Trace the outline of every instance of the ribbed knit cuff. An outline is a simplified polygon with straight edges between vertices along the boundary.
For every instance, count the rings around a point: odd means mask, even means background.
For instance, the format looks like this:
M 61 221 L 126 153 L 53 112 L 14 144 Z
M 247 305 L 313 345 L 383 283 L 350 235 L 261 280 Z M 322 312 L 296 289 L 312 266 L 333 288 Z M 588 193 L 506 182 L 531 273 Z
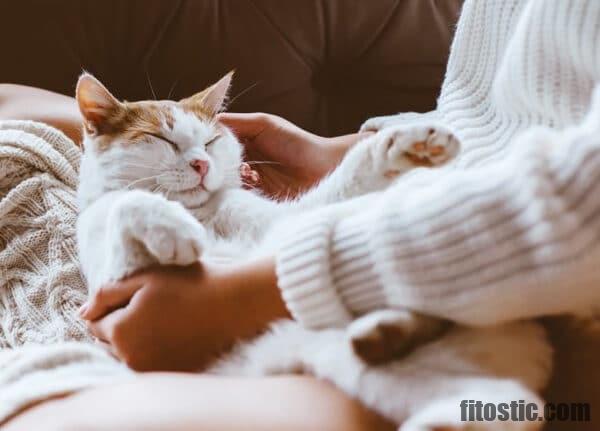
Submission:
M 309 219 L 295 229 L 295 233 L 286 240 L 276 256 L 276 269 L 279 287 L 282 292 L 282 296 L 289 310 L 297 321 L 306 327 L 315 329 L 346 326 L 351 320 L 351 316 L 337 294 L 333 285 L 330 270 L 330 246 L 333 223 L 329 220 L 324 218 Z
M 367 224 L 353 218 L 337 223 L 324 218 L 310 220 L 285 242 L 277 255 L 276 262 L 278 281 L 285 302 L 292 315 L 304 326 L 315 329 L 346 326 L 352 319 L 354 313 L 363 313 L 385 305 L 385 295 L 371 259 Z
M 387 303 L 385 292 L 380 275 L 376 272 L 372 242 L 373 236 L 373 220 L 368 218 L 368 212 L 366 217 L 354 217 L 343 220 L 336 225 L 332 235 L 331 258 L 331 269 L 333 283 L 344 304 L 356 315 L 364 314 L 377 309 L 385 308 Z

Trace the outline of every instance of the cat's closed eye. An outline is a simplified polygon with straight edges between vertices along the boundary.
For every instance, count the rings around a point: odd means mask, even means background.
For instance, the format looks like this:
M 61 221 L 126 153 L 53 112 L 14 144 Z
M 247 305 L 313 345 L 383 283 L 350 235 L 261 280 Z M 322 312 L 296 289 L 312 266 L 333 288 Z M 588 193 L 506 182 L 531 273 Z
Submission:
M 205 147 L 208 147 L 214 143 L 219 139 L 220 139 L 222 135 L 220 134 L 216 134 L 209 140 L 205 143 Z
M 176 143 L 160 135 L 152 133 L 149 133 L 147 134 L 165 142 L 171 146 L 171 147 L 176 153 L 180 151 L 179 148 Z

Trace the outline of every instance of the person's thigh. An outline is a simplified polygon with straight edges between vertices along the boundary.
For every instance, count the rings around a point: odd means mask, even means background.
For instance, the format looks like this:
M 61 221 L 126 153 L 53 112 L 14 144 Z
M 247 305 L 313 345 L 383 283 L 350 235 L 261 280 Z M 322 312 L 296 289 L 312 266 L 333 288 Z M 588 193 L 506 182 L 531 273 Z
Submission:
M 104 430 L 217 431 L 296 431 L 314 430 L 333 431 L 381 431 L 394 430 L 393 426 L 369 411 L 328 384 L 309 377 L 276 377 L 256 379 L 228 378 L 182 374 L 148 374 L 131 381 L 81 392 L 66 398 L 46 402 L 24 412 L 9 422 L 3 431 L 28 431 L 38 429 L 68 431 Z

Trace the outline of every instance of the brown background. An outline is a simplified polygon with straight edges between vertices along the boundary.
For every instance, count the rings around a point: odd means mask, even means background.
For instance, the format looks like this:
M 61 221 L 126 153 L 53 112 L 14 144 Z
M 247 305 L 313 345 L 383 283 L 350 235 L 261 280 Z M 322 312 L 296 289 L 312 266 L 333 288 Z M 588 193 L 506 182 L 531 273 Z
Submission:
M 432 109 L 442 80 L 453 30 L 460 8 L 461 0 L 100 0 L 1 0 L 0 50 L 2 54 L 0 81 L 32 85 L 72 95 L 78 74 L 85 69 L 99 77 L 118 97 L 133 100 L 152 98 L 147 73 L 159 98 L 166 98 L 171 90 L 174 98 L 181 98 L 200 90 L 229 70 L 237 69 L 232 96 L 248 91 L 234 101 L 231 111 L 264 111 L 279 114 L 314 132 L 331 135 L 354 131 L 370 116 L 407 111 L 424 111 Z

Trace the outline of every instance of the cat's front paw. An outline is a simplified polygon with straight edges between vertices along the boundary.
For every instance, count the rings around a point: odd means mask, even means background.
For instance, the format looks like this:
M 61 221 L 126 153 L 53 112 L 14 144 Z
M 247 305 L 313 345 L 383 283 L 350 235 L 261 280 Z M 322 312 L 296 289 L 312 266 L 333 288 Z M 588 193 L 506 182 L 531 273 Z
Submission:
M 376 365 L 400 358 L 408 354 L 420 345 L 428 342 L 442 334 L 449 325 L 446 321 L 422 315 L 406 310 L 388 310 L 381 310 L 372 312 L 353 321 L 346 331 L 355 354 L 365 362 L 372 365 Z
M 460 149 L 460 142 L 453 132 L 441 125 L 412 125 L 410 126 L 399 126 L 382 130 L 371 138 L 373 142 L 372 146 L 373 158 L 387 177 L 393 177 L 417 166 L 424 166 L 431 167 L 441 165 L 453 159 L 458 153 Z
M 126 243 L 132 243 L 137 246 L 141 246 L 155 263 L 163 265 L 188 265 L 198 261 L 202 253 L 206 239 L 206 232 L 202 225 L 179 203 L 166 200 L 161 196 L 137 191 L 131 193 L 126 200 L 121 201 L 114 213 L 117 225 Z
M 204 247 L 204 241 L 206 234 L 203 227 L 195 220 L 187 220 L 187 218 L 174 218 L 166 223 L 156 224 L 149 229 L 149 235 L 144 238 L 143 241 L 150 254 L 157 259 L 157 263 L 164 265 L 179 265 L 184 266 L 197 262 L 201 257 Z M 172 225 L 171 221 L 177 223 Z

